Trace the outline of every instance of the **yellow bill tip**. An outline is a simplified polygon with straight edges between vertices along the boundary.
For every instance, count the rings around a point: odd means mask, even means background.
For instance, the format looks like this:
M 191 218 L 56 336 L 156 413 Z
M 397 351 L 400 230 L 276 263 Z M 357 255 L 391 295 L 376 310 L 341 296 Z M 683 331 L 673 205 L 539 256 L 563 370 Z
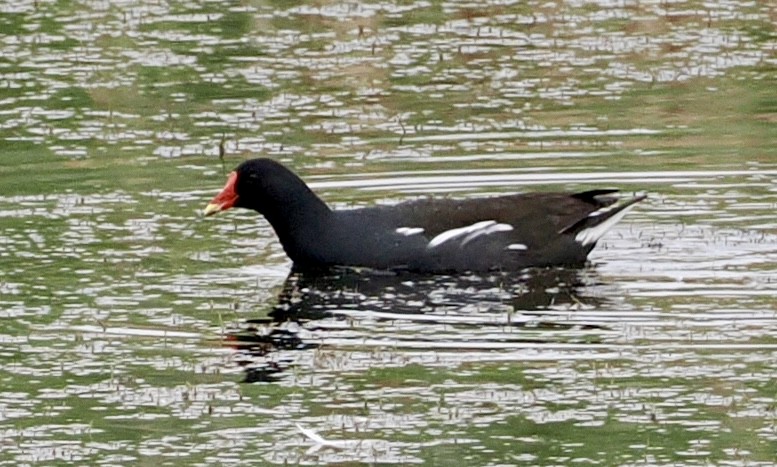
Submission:
M 206 206 L 202 212 L 203 216 L 206 217 L 214 214 L 222 210 L 220 204 L 211 203 Z

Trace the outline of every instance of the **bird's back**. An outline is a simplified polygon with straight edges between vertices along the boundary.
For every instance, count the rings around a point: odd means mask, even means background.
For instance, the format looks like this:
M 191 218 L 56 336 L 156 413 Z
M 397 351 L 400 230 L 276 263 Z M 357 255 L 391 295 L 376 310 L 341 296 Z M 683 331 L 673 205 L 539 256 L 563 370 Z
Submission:
M 411 201 L 391 206 L 382 206 L 333 212 L 332 237 L 326 242 L 334 247 L 328 254 L 327 262 L 345 265 L 438 272 L 501 270 L 516 270 L 531 266 L 562 265 L 580 265 L 594 244 L 581 245 L 573 236 L 562 232 L 598 210 L 614 203 L 615 199 L 603 196 L 612 191 L 597 191 L 574 195 L 555 193 L 535 193 L 463 200 L 445 199 L 426 199 Z

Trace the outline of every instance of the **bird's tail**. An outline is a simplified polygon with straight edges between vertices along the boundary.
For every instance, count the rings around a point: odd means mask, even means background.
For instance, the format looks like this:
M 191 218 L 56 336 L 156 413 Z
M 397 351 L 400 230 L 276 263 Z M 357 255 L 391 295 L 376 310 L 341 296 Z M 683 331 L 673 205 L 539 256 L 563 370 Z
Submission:
M 610 204 L 592 212 L 585 217 L 558 232 L 561 234 L 575 235 L 575 240 L 584 246 L 594 245 L 605 233 L 617 223 L 633 208 L 635 204 L 647 198 L 647 195 L 642 194 L 634 197 L 621 204 Z

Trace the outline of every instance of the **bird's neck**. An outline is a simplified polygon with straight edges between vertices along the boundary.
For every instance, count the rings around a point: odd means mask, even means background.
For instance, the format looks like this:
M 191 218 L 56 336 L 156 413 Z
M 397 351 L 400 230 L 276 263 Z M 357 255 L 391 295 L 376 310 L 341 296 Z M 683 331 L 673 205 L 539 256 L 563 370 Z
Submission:
M 305 194 L 300 193 L 295 197 L 278 204 L 273 204 L 274 208 L 264 214 L 267 221 L 271 224 L 288 256 L 296 263 L 318 262 L 319 250 L 321 249 L 322 241 L 328 234 L 332 219 L 332 210 L 314 193 L 305 186 Z

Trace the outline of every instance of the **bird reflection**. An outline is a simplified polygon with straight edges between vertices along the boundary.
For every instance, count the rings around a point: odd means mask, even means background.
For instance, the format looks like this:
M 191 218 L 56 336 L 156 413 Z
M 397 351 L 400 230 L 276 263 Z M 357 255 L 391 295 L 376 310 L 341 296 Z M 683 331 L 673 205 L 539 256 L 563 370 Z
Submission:
M 229 333 L 229 345 L 240 351 L 236 361 L 246 368 L 246 382 L 275 381 L 292 363 L 293 358 L 277 358 L 280 353 L 316 348 L 319 343 L 304 340 L 302 330 L 326 333 L 332 320 L 346 320 L 355 313 L 377 319 L 416 320 L 422 317 L 425 325 L 434 324 L 437 317 L 444 320 L 455 314 L 457 326 L 505 326 L 543 328 L 599 327 L 591 324 L 545 322 L 541 319 L 543 311 L 551 309 L 573 309 L 599 306 L 603 299 L 586 293 L 598 282 L 593 270 L 565 269 L 530 269 L 518 274 L 461 275 L 451 276 L 363 271 L 342 268 L 318 273 L 292 271 L 285 282 L 276 304 L 266 317 L 246 321 L 242 328 Z M 525 320 L 490 322 L 484 317 L 505 316 L 540 317 L 529 322 Z

